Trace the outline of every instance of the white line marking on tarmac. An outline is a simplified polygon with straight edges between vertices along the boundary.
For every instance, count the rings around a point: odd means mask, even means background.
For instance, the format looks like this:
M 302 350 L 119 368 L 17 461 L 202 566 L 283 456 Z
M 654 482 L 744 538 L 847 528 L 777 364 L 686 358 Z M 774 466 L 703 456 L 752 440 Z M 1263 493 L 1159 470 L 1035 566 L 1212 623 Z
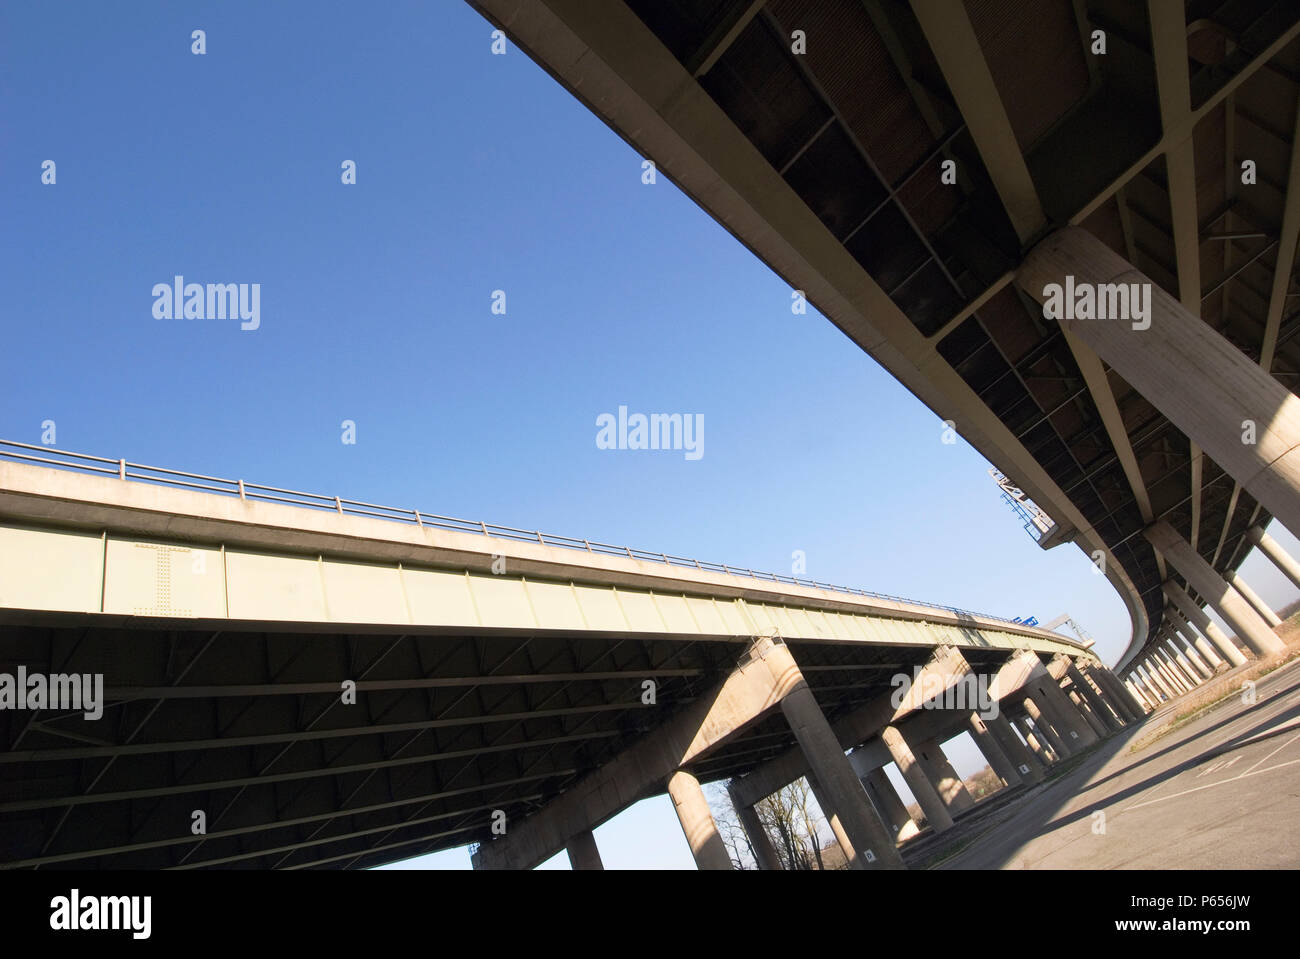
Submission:
M 1195 792 L 1238 781 L 1253 775 L 1258 775 L 1300 763 L 1300 759 L 1291 760 L 1261 769 L 1255 770 L 1258 765 L 1300 738 L 1297 736 L 1285 743 L 1240 774 L 1220 781 L 1190 788 L 1170 795 L 1147 800 L 1125 808 L 1124 812 L 1176 798 Z
M 1277 764 L 1257 771 L 1247 771 L 1228 779 L 1192 788 L 1173 794 L 1133 805 L 1125 808 L 1122 813 L 1175 798 L 1195 792 L 1238 781 L 1245 778 L 1277 770 L 1292 765 L 1300 763 L 1300 759 L 1296 759 Z

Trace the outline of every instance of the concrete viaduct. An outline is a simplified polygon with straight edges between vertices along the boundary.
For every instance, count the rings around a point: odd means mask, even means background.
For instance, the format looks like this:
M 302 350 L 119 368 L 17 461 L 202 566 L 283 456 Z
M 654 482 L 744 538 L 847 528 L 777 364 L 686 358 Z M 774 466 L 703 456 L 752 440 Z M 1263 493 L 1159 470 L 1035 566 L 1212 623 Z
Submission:
M 938 832 L 972 803 L 943 755 L 942 741 L 967 729 L 1006 783 L 1035 782 L 1045 767 L 1143 715 L 1137 699 L 1083 644 L 1055 633 L 983 615 L 674 557 L 18 444 L 3 444 L 0 477 L 0 672 L 103 676 L 102 716 L 72 707 L 0 712 L 0 867 L 362 867 L 475 842 L 479 867 L 532 867 L 565 848 L 579 868 L 600 863 L 590 830 L 632 803 L 667 791 L 701 867 L 728 867 L 700 783 L 727 781 L 747 821 L 757 800 L 802 775 L 810 778 L 850 865 L 900 866 L 896 843 L 916 832 L 880 768 L 896 761 Z M 750 839 L 769 867 L 774 861 L 758 829 Z
M 715 0 L 470 0 L 472 6 L 894 376 L 989 459 L 1056 521 L 1044 549 L 1072 541 L 1099 565 L 1129 609 L 1133 634 L 1116 670 L 1146 695 L 1159 696 L 1216 662 L 1276 653 L 1275 617 L 1235 571 L 1254 544 L 1299 582 L 1296 567 L 1261 533 L 1272 517 L 1300 535 L 1300 320 L 1294 271 L 1300 227 L 1300 6 L 1267 0 Z M 1150 303 L 1145 317 L 1052 307 L 1052 285 L 1118 303 L 1119 283 Z M 1208 604 L 1230 624 L 1244 650 L 1227 641 L 1201 610 Z

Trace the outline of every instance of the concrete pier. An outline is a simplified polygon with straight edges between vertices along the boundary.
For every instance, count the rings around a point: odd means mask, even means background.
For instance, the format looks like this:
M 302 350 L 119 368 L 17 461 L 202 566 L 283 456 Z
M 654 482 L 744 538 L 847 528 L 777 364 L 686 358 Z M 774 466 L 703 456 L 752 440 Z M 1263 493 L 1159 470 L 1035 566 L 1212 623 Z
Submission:
M 1269 625 L 1241 595 L 1231 586 L 1166 522 L 1161 521 L 1145 529 L 1144 535 L 1175 569 L 1187 579 L 1189 586 L 1208 601 L 1236 633 L 1258 657 L 1266 657 L 1281 651 L 1284 647 Z M 1300 508 L 1300 496 L 1291 495 Z
M 604 870 L 603 863 L 592 831 L 587 829 L 572 836 L 566 845 L 566 850 L 573 870 Z
M 696 777 L 685 770 L 678 770 L 668 778 L 667 787 L 684 834 L 699 869 L 704 870 L 730 870 L 734 868 L 731 858 L 718 832 L 706 798 Z

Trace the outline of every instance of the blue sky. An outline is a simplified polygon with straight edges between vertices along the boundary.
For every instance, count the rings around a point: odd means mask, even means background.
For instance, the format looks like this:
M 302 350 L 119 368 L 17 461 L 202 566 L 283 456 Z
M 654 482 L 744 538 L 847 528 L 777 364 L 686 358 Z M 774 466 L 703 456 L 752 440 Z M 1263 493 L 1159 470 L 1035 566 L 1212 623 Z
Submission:
M 643 185 L 640 157 L 512 45 L 504 57 L 491 55 L 490 25 L 460 2 L 8 4 L 0 12 L 0 218 L 12 240 L 0 265 L 6 312 L 0 438 L 39 443 L 42 421 L 54 420 L 62 448 L 783 572 L 801 549 L 810 577 L 1010 616 L 1075 616 L 1111 662 L 1128 641 L 1129 621 L 1116 594 L 1075 547 L 1040 552 L 999 496 L 982 458 L 965 444 L 943 445 L 940 420 L 819 315 L 792 315 L 789 288 L 665 179 Z M 596 832 L 607 865 L 690 866 L 689 854 L 666 799 L 643 802 Z M 179 274 L 197 283 L 261 283 L 260 328 L 242 332 L 237 320 L 155 320 L 151 288 Z M 632 411 L 702 415 L 705 455 L 596 448 L 596 417 L 625 405 Z M 1296 593 L 1258 556 L 1241 571 L 1275 605 Z M 970 743 L 954 744 L 952 758 L 963 773 L 980 767 Z M 206 55 L 191 54 L 192 30 L 206 30 Z M 357 185 L 339 182 L 344 160 L 357 163 Z M 41 184 L 42 161 L 57 163 L 57 184 Z M 506 291 L 506 315 L 491 313 L 493 290 Z M 356 445 L 341 443 L 343 420 L 356 422 Z M 1271 532 L 1294 551 L 1300 544 L 1276 526 Z M 461 850 L 434 859 L 464 867 Z

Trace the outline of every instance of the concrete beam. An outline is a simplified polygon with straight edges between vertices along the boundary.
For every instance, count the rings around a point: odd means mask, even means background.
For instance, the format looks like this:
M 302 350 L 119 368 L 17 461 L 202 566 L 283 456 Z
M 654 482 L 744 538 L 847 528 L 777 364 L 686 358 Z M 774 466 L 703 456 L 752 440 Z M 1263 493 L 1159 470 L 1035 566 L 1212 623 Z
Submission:
M 750 658 L 734 669 L 718 686 L 689 705 L 669 721 L 559 796 L 546 807 L 509 828 L 508 834 L 479 846 L 474 868 L 531 869 L 547 859 L 578 834 L 594 828 L 634 802 L 660 788 L 679 770 L 715 749 L 775 708 L 793 689 L 806 686 L 788 647 L 763 639 L 751 646 Z
M 1051 234 L 1028 254 L 1017 275 L 1017 285 L 1040 304 L 1067 285 L 1074 289 L 1131 289 L 1135 284 L 1144 302 L 1149 293 L 1150 315 L 1140 322 L 1134 315 L 1105 319 L 1059 319 L 1060 325 L 1086 342 L 1096 353 L 1291 530 L 1300 528 L 1300 400 L 1185 306 L 1086 230 L 1069 226 Z M 1256 424 L 1256 443 L 1242 443 L 1244 421 Z
M 1023 244 L 1045 227 L 1046 218 L 1001 97 L 996 87 L 974 29 L 964 6 L 912 0 L 912 9 L 922 30 L 1009 218 Z

